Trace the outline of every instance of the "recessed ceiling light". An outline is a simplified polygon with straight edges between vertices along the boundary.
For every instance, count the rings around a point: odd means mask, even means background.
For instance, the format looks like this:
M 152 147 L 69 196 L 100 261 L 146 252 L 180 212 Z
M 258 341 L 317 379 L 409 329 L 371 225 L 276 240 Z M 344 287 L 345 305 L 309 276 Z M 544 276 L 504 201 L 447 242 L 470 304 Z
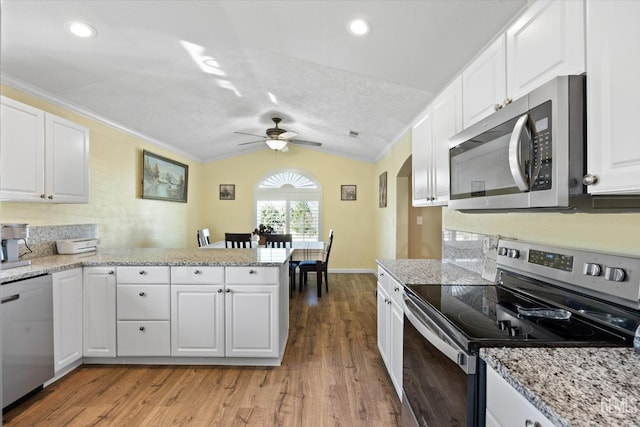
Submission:
M 348 25 L 348 28 L 351 33 L 355 35 L 365 35 L 370 32 L 371 28 L 370 24 L 366 21 L 362 19 L 357 18 L 350 21 Z
M 95 28 L 85 23 L 81 22 L 73 21 L 75 22 L 70 22 L 66 24 L 67 29 L 74 35 L 81 38 L 89 38 L 94 37 L 98 34 Z

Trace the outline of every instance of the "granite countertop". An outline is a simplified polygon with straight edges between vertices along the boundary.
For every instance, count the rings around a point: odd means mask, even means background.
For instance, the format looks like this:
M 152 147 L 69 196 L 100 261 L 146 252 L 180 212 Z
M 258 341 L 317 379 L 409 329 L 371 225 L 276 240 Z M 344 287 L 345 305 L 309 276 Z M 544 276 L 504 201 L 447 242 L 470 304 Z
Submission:
M 380 259 L 376 262 L 387 271 L 395 279 L 404 285 L 421 284 L 467 285 L 491 285 L 494 283 L 481 278 L 480 274 L 474 272 L 448 262 L 437 259 Z
M 180 249 L 144 248 L 101 249 L 96 252 L 74 255 L 56 255 L 34 258 L 31 265 L 4 270 L 0 271 L 0 282 L 3 283 L 35 276 L 78 267 L 111 265 L 130 266 L 148 265 L 189 266 L 278 266 L 286 262 L 291 253 L 291 249 L 218 249 L 202 248 Z
M 640 355 L 631 348 L 578 348 L 556 347 L 554 348 L 482 348 L 479 355 L 530 402 L 557 426 L 640 426 Z

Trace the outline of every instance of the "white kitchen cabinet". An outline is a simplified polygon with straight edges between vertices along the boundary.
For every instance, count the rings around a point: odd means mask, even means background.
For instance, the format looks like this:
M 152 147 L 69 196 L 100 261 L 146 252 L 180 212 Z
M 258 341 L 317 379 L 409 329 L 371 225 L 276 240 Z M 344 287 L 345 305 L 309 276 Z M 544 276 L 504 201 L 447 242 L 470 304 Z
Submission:
M 54 362 L 56 376 L 62 374 L 83 357 L 83 273 L 82 268 L 53 273 L 52 277 L 54 340 Z
M 377 304 L 378 348 L 382 358 L 387 368 L 388 373 L 394 387 L 399 398 L 402 399 L 402 356 L 403 325 L 404 315 L 402 305 L 402 300 L 403 286 L 392 278 L 387 271 L 378 266 Z
M 492 368 L 487 365 L 486 374 L 486 425 L 496 427 L 525 426 L 548 427 L 553 426 L 553 423 L 547 418 Z
M 83 357 L 116 357 L 116 272 L 115 267 L 85 267 L 83 273 Z
M 640 111 L 638 100 L 640 93 L 640 58 L 635 53 L 640 43 L 640 27 L 637 22 L 640 12 L 640 1 L 602 1 L 588 0 L 587 5 L 587 83 L 588 139 L 587 168 L 588 174 L 597 177 L 597 182 L 587 188 L 591 194 L 640 194 L 640 139 L 635 125 Z
M 424 118 L 414 126 L 412 133 L 413 206 L 423 206 L 446 205 L 449 199 L 449 138 L 462 130 L 462 79 L 458 77 L 438 95 L 430 105 Z
M 582 73 L 586 70 L 585 57 L 584 0 L 570 1 L 539 0 L 532 3 L 512 25 L 470 63 L 462 72 L 463 86 L 463 107 L 464 115 L 463 126 L 466 128 L 557 76 Z
M 225 357 L 225 302 L 224 267 L 171 267 L 171 356 L 204 357 Z
M 63 203 L 88 203 L 89 187 L 89 130 L 85 127 L 65 119 L 5 97 L 1 97 L 0 108 L 0 119 L 2 123 L 0 139 L 0 200 L 9 201 L 29 201 Z
M 170 266 L 124 266 L 117 269 L 117 356 L 170 356 Z

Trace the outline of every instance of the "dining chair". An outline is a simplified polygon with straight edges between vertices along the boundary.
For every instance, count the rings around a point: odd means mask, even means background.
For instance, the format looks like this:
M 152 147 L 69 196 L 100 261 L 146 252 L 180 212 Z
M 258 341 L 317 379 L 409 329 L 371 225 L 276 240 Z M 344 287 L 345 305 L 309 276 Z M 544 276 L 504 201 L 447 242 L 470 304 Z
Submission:
M 306 285 L 307 281 L 307 276 L 308 272 L 313 272 L 317 271 L 317 261 L 313 260 L 307 260 L 305 261 L 300 261 L 298 265 L 299 270 L 299 289 L 301 292 L 303 283 Z M 322 274 L 324 275 L 325 288 L 328 293 L 328 264 L 334 235 L 332 230 L 330 230 L 329 235 L 329 239 L 327 247 L 324 258 L 321 265 Z M 318 284 L 319 287 L 322 284 Z
M 292 248 L 292 234 L 266 234 L 266 248 Z
M 251 248 L 251 233 L 225 233 L 225 248 Z
M 197 235 L 198 245 L 199 247 L 206 246 L 210 244 L 210 233 L 208 228 L 204 228 L 206 229 L 201 229 L 197 230 Z

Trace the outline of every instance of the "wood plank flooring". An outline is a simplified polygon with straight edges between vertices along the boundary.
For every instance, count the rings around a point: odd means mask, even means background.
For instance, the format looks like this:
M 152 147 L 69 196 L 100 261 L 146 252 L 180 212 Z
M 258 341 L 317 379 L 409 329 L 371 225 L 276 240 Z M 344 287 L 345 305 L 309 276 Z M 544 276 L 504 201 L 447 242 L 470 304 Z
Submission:
M 388 378 L 376 346 L 376 319 L 375 276 L 371 274 L 329 274 L 329 292 L 317 299 L 315 278 L 310 275 L 308 286 L 290 300 L 290 333 L 282 367 L 152 366 L 124 366 L 84 365 L 5 414 L 3 418 L 5 426 L 283 426 L 400 426 L 400 402 Z

